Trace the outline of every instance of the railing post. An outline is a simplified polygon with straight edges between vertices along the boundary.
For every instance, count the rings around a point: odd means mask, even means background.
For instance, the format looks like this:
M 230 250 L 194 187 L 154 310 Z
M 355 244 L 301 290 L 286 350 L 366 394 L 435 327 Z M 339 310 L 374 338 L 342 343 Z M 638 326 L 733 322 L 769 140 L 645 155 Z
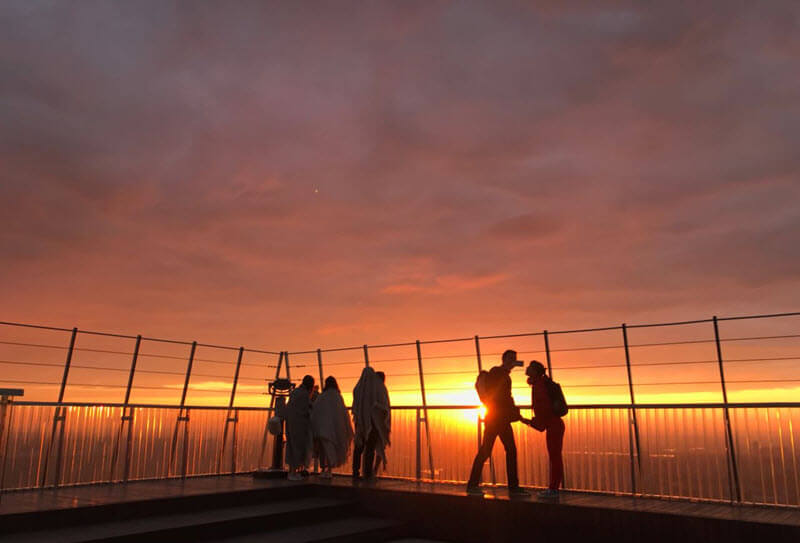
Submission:
M 185 461 L 187 453 L 188 443 L 188 434 L 189 410 L 185 408 L 185 402 L 191 377 L 192 368 L 197 345 L 196 340 L 192 344 L 187 366 L 184 385 L 182 392 L 177 419 L 173 435 L 170 457 L 169 470 L 171 474 L 174 468 L 175 458 L 177 451 L 177 446 L 181 423 L 183 421 L 184 431 L 184 439 L 183 444 L 184 454 L 182 455 L 184 460 L 182 470 L 183 477 L 185 474 Z
M 415 445 L 416 459 L 415 463 L 416 469 L 416 480 L 419 481 L 421 480 L 421 423 L 420 409 L 418 406 L 416 409 L 416 440 Z
M 134 416 L 135 408 L 129 406 L 129 417 L 127 429 L 126 448 L 123 476 L 123 481 L 126 482 L 129 480 L 132 454 L 133 434 L 132 435 Z
M 475 334 L 474 341 L 475 339 L 476 358 L 479 372 L 482 371 L 482 360 L 479 336 Z M 479 411 L 478 416 L 478 448 L 480 448 L 482 444 L 482 431 L 484 420 Z M 492 484 L 496 484 L 496 477 L 495 468 L 492 456 L 490 454 L 489 459 L 490 474 L 491 476 Z
M 185 413 L 184 426 L 183 447 L 182 462 L 181 473 L 181 477 L 185 479 L 187 475 L 188 459 L 189 431 L 190 413 L 190 409 L 186 408 Z
M 627 332 L 627 326 L 623 323 L 621 328 L 623 335 L 624 348 L 626 363 L 627 376 L 631 406 L 629 418 L 629 446 L 631 469 L 631 493 L 636 495 L 636 479 L 637 465 L 639 474 L 641 477 L 641 454 L 638 424 L 636 408 L 631 365 Z M 634 443 L 631 442 L 631 427 L 633 432 L 633 438 L 635 442 L 635 447 L 636 461 L 634 461 Z
M 40 488 L 46 485 L 49 463 L 56 438 L 59 444 L 56 447 L 56 461 L 54 482 L 54 486 L 58 487 L 60 483 L 61 462 L 63 449 L 64 423 L 66 415 L 66 408 L 62 406 L 64 396 L 78 331 L 77 327 L 73 327 L 70 342 L 65 362 L 64 370 L 58 398 L 58 404 L 55 409 L 50 440 L 48 444 L 47 453 L 44 459 L 44 464 L 40 481 Z
M 475 343 L 476 355 L 477 364 L 479 372 L 482 371 L 482 360 L 480 347 L 479 336 L 475 334 L 474 339 Z
M 323 369 L 322 354 L 321 349 L 317 348 L 317 359 L 319 372 L 320 382 L 320 389 L 322 389 L 324 385 L 324 376 Z
M 131 440 L 132 436 L 131 427 L 133 423 L 133 409 L 129 411 L 129 402 L 141 343 L 142 339 L 142 335 L 137 335 L 124 399 L 120 424 L 112 452 L 109 475 L 109 481 L 113 481 L 118 455 L 118 450 L 120 445 L 126 422 L 128 423 L 128 437 L 126 447 L 126 454 L 124 463 L 125 467 L 124 469 L 123 480 L 127 482 L 127 473 L 130 462 Z
M 364 344 L 363 346 L 363 350 L 365 367 L 370 367 L 368 350 L 368 345 Z
M 236 464 L 238 445 L 237 436 L 238 438 L 238 427 L 239 409 L 235 407 L 234 412 L 233 437 L 232 435 L 233 439 L 231 450 L 231 473 L 234 474 L 236 473 Z
M 427 407 L 427 403 L 424 378 L 420 341 L 416 339 L 416 346 L 421 395 L 424 413 L 424 419 L 426 431 L 426 437 L 429 461 L 429 466 L 431 474 L 431 480 L 435 480 L 435 475 L 429 424 L 429 415 Z
M 715 340 L 723 401 L 724 418 L 726 427 L 728 456 L 727 458 L 729 481 L 729 487 L 732 486 L 731 501 L 734 501 L 741 502 L 741 489 L 736 458 L 732 429 L 730 418 L 722 353 L 718 325 L 718 317 L 714 316 L 713 321 Z
M 231 414 L 235 400 L 235 397 L 244 350 L 244 347 L 240 347 L 238 353 L 231 393 L 225 419 L 222 442 L 217 464 L 217 474 L 221 473 L 222 465 L 223 464 L 229 430 L 229 424 L 233 422 L 234 428 L 234 440 L 233 449 L 235 449 L 236 425 L 238 422 L 238 415 L 232 418 Z
M 284 351 L 284 360 L 286 371 L 287 380 L 291 381 L 290 372 L 289 356 L 289 352 L 288 351 Z
M 2 459 L 0 462 L 0 501 L 2 498 L 2 492 L 4 488 L 4 484 L 6 467 L 11 430 L 10 430 L 12 418 L 13 400 L 13 396 L 2 396 L 0 399 L 0 455 L 2 455 Z
M 551 356 L 549 342 L 549 338 L 548 331 L 544 329 L 543 334 L 545 349 L 548 372 L 549 376 L 552 380 L 553 376 L 551 361 Z
M 275 399 L 275 395 L 272 395 L 270 399 L 270 405 L 267 414 L 267 419 L 265 423 L 261 449 L 259 457 L 259 467 L 264 463 L 264 457 L 269 437 L 269 433 L 268 429 L 269 425 L 269 419 L 273 416 L 276 411 Z M 279 378 L 285 352 L 281 351 L 279 355 L 275 377 L 275 381 Z

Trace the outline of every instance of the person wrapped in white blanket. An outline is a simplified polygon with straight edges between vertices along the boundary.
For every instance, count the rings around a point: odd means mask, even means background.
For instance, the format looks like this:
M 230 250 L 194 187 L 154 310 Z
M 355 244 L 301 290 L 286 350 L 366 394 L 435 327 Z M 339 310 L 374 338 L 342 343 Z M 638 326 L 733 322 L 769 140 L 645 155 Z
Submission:
M 330 376 L 325 381 L 323 391 L 314 402 L 311 417 L 311 425 L 314 438 L 318 451 L 321 470 L 320 477 L 329 479 L 332 475 L 331 470 L 345 464 L 353 441 L 353 430 L 350 417 L 340 392 L 337 381 L 334 377 Z
M 353 404 L 352 408 L 355 427 L 355 447 L 353 455 L 353 477 L 358 479 L 360 475 L 362 455 L 363 452 L 363 475 L 365 479 L 373 479 L 376 454 L 380 464 L 387 466 L 386 450 L 390 445 L 391 419 L 391 411 L 388 391 L 381 377 L 370 367 L 366 367 L 362 372 L 361 376 L 353 391 Z

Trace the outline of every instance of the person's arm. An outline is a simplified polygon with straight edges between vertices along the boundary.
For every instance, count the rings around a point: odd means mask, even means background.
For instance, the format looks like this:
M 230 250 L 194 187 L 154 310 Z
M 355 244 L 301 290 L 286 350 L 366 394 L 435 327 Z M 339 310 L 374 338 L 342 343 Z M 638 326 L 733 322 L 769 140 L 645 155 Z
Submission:
M 506 400 L 508 404 L 508 410 L 511 422 L 519 421 L 523 420 L 520 409 L 516 405 L 513 397 L 512 390 L 512 381 L 509 374 L 506 379 L 507 396 Z

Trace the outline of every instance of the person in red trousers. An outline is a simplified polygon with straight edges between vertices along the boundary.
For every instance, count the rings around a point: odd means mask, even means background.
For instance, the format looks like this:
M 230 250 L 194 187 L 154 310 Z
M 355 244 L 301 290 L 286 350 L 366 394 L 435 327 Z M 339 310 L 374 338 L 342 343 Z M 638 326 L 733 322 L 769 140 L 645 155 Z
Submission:
M 532 385 L 532 403 L 534 415 L 529 424 L 535 429 L 546 433 L 546 441 L 550 464 L 550 475 L 549 488 L 537 494 L 540 498 L 553 499 L 558 498 L 558 493 L 563 481 L 563 462 L 562 455 L 563 439 L 565 431 L 565 425 L 562 419 L 554 413 L 550 391 L 552 381 L 546 374 L 544 366 L 537 361 L 531 361 L 526 371 L 528 385 Z

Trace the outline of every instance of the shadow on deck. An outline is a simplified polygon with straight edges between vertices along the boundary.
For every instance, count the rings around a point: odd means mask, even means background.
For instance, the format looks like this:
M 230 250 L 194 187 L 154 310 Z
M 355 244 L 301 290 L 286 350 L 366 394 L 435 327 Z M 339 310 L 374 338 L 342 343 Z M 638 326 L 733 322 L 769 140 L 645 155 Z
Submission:
M 683 502 L 565 492 L 558 503 L 541 502 L 535 498 L 509 499 L 501 488 L 483 498 L 465 497 L 462 485 L 420 483 L 385 479 L 373 484 L 354 484 L 350 478 L 338 477 L 329 482 L 312 478 L 302 484 L 280 480 L 260 480 L 244 475 L 79 486 L 4 493 L 0 505 L 0 542 L 181 541 L 275 542 L 280 541 L 409 541 L 411 537 L 466 543 L 519 541 L 541 539 L 630 542 L 683 541 L 800 541 L 800 509 Z

